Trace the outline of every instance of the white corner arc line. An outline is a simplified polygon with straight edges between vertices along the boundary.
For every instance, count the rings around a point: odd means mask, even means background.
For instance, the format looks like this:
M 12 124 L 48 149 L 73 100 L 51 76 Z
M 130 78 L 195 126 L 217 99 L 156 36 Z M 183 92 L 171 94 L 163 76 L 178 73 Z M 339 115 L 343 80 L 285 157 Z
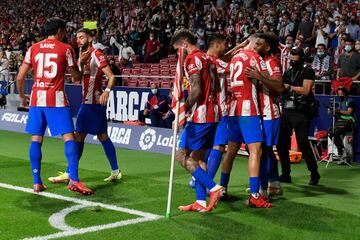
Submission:
M 61 227 L 64 231 L 44 236 L 39 236 L 28 238 L 23 239 L 26 240 L 45 240 L 76 235 L 108 229 L 144 222 L 158 220 L 164 217 L 154 214 L 132 209 L 121 207 L 114 205 L 107 204 L 74 198 L 72 197 L 68 197 L 57 194 L 46 192 L 34 193 L 33 189 L 21 187 L 9 184 L 4 183 L 0 183 L 0 188 L 19 191 L 32 194 L 39 195 L 44 197 L 80 204 L 69 208 L 64 209 L 61 211 L 71 211 L 78 210 L 85 207 L 101 207 L 107 209 L 130 214 L 140 216 L 139 218 L 125 220 L 103 225 L 99 225 L 88 227 L 78 229 L 70 227 L 64 223 Z
M 64 231 L 73 231 L 78 229 L 70 226 L 65 223 L 65 217 L 69 214 L 71 213 L 87 207 L 88 206 L 82 205 L 77 205 L 63 209 L 60 211 L 51 215 L 49 219 L 48 220 L 50 225 L 55 228 Z

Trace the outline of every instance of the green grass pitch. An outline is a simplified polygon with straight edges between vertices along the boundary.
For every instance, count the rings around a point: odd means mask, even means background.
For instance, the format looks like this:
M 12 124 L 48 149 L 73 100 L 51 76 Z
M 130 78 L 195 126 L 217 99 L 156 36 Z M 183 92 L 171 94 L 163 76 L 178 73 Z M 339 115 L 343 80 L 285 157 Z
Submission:
M 202 240 L 215 239 L 327 239 L 360 239 L 360 166 L 356 164 L 352 167 L 332 165 L 327 169 L 323 163 L 319 167 L 322 176 L 319 186 L 308 186 L 309 174 L 304 163 L 292 165 L 293 184 L 283 184 L 285 195 L 274 200 L 274 209 L 251 209 L 245 206 L 247 179 L 247 169 L 246 158 L 236 158 L 229 188 L 230 194 L 237 196 L 231 202 L 220 202 L 212 213 L 185 213 L 177 210 L 177 205 L 188 204 L 194 201 L 194 190 L 189 189 L 187 184 L 191 176 L 177 164 L 175 169 L 172 216 L 168 222 L 164 217 L 158 220 L 128 225 L 66 237 L 59 239 L 173 239 L 198 239 Z M 48 186 L 47 192 L 73 198 L 123 207 L 163 216 L 165 215 L 169 174 L 170 156 L 131 150 L 117 149 L 119 163 L 125 178 L 117 183 L 106 183 L 102 180 L 108 176 L 110 168 L 100 145 L 86 144 L 79 171 L 81 179 L 97 193 L 93 196 L 84 196 L 68 191 L 64 185 L 55 185 L 48 182 L 47 178 L 66 168 L 66 161 L 63 154 L 63 143 L 57 139 L 46 138 L 43 147 L 42 175 L 44 183 Z M 0 240 L 22 239 L 38 236 L 44 236 L 60 232 L 49 224 L 49 217 L 62 210 L 77 205 L 74 203 L 0 187 Z M 28 135 L 4 131 L 0 131 L 0 183 L 32 188 L 32 179 L 28 155 L 30 137 Z M 140 216 L 98 207 L 86 207 L 65 216 L 65 223 L 74 228 L 83 228 L 120 221 L 130 221 Z M 218 174 L 215 180 L 220 180 Z

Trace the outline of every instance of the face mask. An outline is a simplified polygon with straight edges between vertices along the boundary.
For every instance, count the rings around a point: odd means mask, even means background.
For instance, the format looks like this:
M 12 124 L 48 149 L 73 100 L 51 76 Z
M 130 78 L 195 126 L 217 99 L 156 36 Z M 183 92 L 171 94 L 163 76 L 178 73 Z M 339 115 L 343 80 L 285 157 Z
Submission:
M 360 44 L 356 44 L 358 45 L 355 45 L 355 49 L 358 51 L 360 51 Z
M 357 17 L 360 17 L 360 12 L 357 12 Z
M 123 44 L 124 47 L 127 47 L 128 45 L 125 41 Z
M 344 49 L 346 52 L 350 52 L 352 49 L 353 48 L 349 45 L 346 45 L 344 48 Z
M 292 46 L 292 44 L 288 43 L 286 43 L 285 47 L 286 45 L 286 48 L 290 49 Z
M 320 58 L 325 56 L 325 52 L 321 51 L 317 51 L 317 54 Z
M 291 61 L 291 64 L 292 68 L 296 69 L 300 69 L 303 65 L 301 61 Z
M 158 90 L 159 89 L 154 88 L 156 89 L 151 89 L 152 94 L 155 95 L 157 94 Z
M 339 26 L 340 25 L 340 21 L 336 20 L 335 23 L 336 26 Z

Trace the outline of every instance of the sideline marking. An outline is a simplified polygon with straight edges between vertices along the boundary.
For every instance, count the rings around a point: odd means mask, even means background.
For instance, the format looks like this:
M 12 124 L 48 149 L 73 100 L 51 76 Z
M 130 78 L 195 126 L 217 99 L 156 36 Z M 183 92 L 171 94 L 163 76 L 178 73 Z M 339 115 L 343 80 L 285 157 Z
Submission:
M 162 216 L 133 209 L 131 209 L 103 203 L 69 197 L 57 194 L 46 192 L 35 193 L 32 188 L 26 188 L 4 183 L 0 183 L 0 187 L 5 189 L 14 190 L 59 200 L 70 202 L 79 204 L 74 206 L 64 209 L 59 212 L 52 215 L 49 219 L 49 223 L 54 227 L 64 230 L 64 231 L 44 236 L 39 236 L 27 238 L 24 238 L 24 240 L 45 240 L 76 235 L 99 231 L 138 223 L 158 220 L 162 218 Z M 139 218 L 125 220 L 103 225 L 98 225 L 89 227 L 81 228 L 74 228 L 69 226 L 65 224 L 65 222 L 58 224 L 57 220 L 65 217 L 69 213 L 86 207 L 101 207 L 107 209 L 130 214 L 140 216 Z M 55 226 L 51 224 L 54 222 Z

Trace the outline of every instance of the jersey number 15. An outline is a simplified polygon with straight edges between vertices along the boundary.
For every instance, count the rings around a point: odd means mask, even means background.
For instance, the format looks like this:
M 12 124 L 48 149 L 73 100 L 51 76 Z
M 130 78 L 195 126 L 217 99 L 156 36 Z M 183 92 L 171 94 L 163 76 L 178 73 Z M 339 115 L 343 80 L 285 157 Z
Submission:
M 58 55 L 59 54 L 53 53 L 38 53 L 35 57 L 35 61 L 37 64 L 37 71 L 36 75 L 38 78 L 42 78 L 43 76 L 46 78 L 54 78 L 57 74 L 57 63 L 52 59 L 57 59 Z

